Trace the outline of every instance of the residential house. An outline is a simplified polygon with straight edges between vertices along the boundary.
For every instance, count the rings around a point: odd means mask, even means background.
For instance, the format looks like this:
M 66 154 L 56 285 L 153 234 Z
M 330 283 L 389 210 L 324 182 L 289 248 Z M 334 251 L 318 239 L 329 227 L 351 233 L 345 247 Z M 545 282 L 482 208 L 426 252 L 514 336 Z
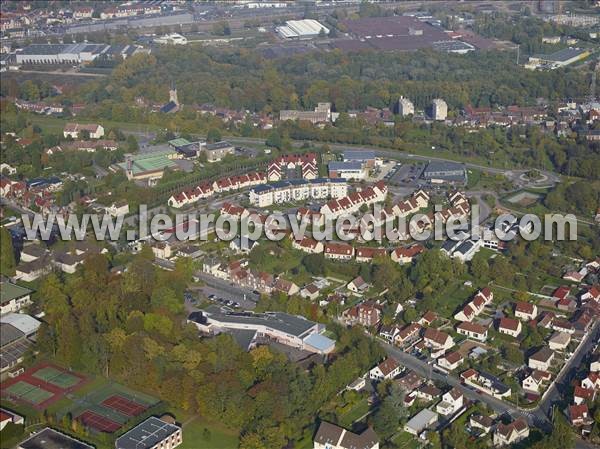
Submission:
M 580 405 L 588 402 L 592 403 L 595 399 L 596 395 L 596 391 L 591 388 L 586 388 L 579 386 L 574 386 L 573 401 L 576 405 Z
M 351 291 L 357 293 L 361 293 L 369 289 L 369 284 L 365 282 L 363 278 L 359 275 L 358 277 L 354 279 L 349 283 L 348 282 L 347 288 Z
M 548 341 L 549 348 L 554 351 L 561 351 L 565 350 L 568 346 L 571 340 L 571 334 L 566 332 L 555 332 Z
M 309 237 L 303 237 L 300 241 L 294 240 L 292 241 L 292 245 L 294 248 L 310 254 L 316 254 L 323 253 L 324 247 L 323 243 Z
M 24 245 L 20 255 L 20 262 L 31 262 L 38 259 L 42 258 L 48 255 L 48 251 L 46 247 L 41 243 L 33 243 Z
M 452 371 L 456 369 L 464 362 L 464 358 L 459 351 L 453 351 L 441 357 L 437 360 L 437 364 L 441 367 L 449 371 Z
M 394 342 L 396 345 L 405 347 L 418 340 L 422 329 L 422 326 L 417 323 L 411 323 L 400 330 L 400 331 L 395 337 Z
M 580 404 L 578 405 L 570 405 L 568 408 L 568 415 L 571 425 L 575 427 L 589 426 L 593 424 L 594 420 L 589 411 L 587 404 Z
M 487 339 L 488 334 L 488 330 L 485 326 L 475 323 L 465 321 L 457 324 L 456 330 L 458 333 L 467 337 L 484 343 Z
M 308 299 L 313 300 L 317 299 L 320 293 L 319 289 L 315 284 L 311 283 L 302 288 L 302 290 L 300 290 L 300 296 Z
M 415 244 L 408 247 L 401 247 L 394 249 L 391 253 L 391 259 L 396 262 L 400 264 L 404 264 L 412 262 L 416 256 L 424 252 L 425 249 L 423 245 L 419 244 Z
M 442 396 L 442 401 L 436 405 L 436 412 L 443 416 L 448 417 L 459 411 L 463 407 L 465 400 L 464 396 L 461 391 L 456 388 L 452 388 L 451 390 L 446 393 Z
M 452 348 L 454 344 L 453 338 L 448 334 L 439 330 L 431 328 L 427 328 L 423 336 L 425 344 L 435 350 L 446 350 Z
M 522 330 L 522 326 L 520 321 L 512 318 L 504 317 L 499 320 L 498 331 L 501 333 L 515 337 L 515 338 L 519 336 Z
M 383 361 L 369 371 L 369 378 L 372 380 L 390 380 L 396 377 L 400 372 L 400 366 L 396 360 L 392 357 L 388 357 Z
M 493 444 L 496 446 L 512 445 L 525 439 L 529 436 L 529 426 L 523 417 L 507 425 L 502 423 L 497 426 L 493 436 Z
M 419 325 L 424 326 L 430 326 L 438 317 L 438 316 L 435 312 L 428 310 L 417 322 Z
M 459 321 L 465 321 L 469 322 L 471 321 L 484 310 L 485 306 L 489 304 L 493 301 L 493 293 L 490 289 L 486 287 L 478 292 L 468 304 L 464 306 L 464 308 L 455 314 L 454 318 Z
M 379 449 L 379 439 L 375 432 L 369 427 L 360 434 L 356 434 L 334 424 L 322 421 L 315 435 L 313 443 L 313 449 Z
M 81 137 L 80 133 L 85 132 L 89 133 L 89 137 L 92 139 L 101 139 L 104 135 L 104 129 L 101 125 L 97 124 L 87 124 L 67 123 L 63 131 L 64 138 L 70 137 L 74 139 L 77 139 Z
M 539 350 L 529 357 L 528 364 L 530 368 L 539 370 L 544 371 L 548 371 L 555 357 L 555 353 L 547 347 L 544 347 Z
M 534 320 L 537 316 L 538 312 L 536 304 L 520 301 L 515 304 L 515 317 L 521 319 L 529 321 Z
M 46 257 L 44 257 L 28 262 L 21 263 L 17 266 L 14 278 L 26 282 L 31 282 L 49 273 L 52 271 L 52 267 L 50 259 Z
M 493 422 L 492 418 L 486 415 L 476 414 L 472 414 L 469 419 L 469 423 L 471 427 L 477 429 L 481 430 L 481 435 L 486 435 L 492 430 Z
M 546 383 L 550 381 L 551 377 L 551 373 L 535 369 L 523 379 L 522 384 L 523 389 L 527 392 L 535 394 L 539 394 L 542 386 Z
M 600 376 L 597 372 L 593 372 L 588 374 L 586 378 L 584 378 L 581 382 L 581 387 L 591 389 L 593 389 L 597 391 L 600 391 Z
M 426 401 L 433 401 L 437 399 L 442 393 L 440 389 L 439 389 L 433 385 L 429 384 L 425 384 L 418 389 L 415 394 L 417 398 Z
M 420 387 L 424 383 L 424 379 L 412 370 L 410 370 L 404 375 L 395 381 L 398 386 L 404 391 L 408 393 L 412 392 Z

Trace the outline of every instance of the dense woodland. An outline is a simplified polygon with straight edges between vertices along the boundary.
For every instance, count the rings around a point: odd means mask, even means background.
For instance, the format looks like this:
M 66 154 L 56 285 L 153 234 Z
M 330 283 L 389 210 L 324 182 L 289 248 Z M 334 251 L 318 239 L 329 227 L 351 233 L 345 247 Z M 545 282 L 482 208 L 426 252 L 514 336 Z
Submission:
M 38 336 L 38 349 L 73 369 L 110 376 L 131 386 L 157 395 L 175 408 L 198 412 L 241 432 L 240 448 L 280 449 L 288 443 L 314 431 L 315 417 L 320 407 L 348 383 L 371 367 L 382 355 L 381 349 L 358 329 L 348 330 L 331 326 L 337 338 L 337 352 L 324 364 L 318 364 L 307 371 L 266 347 L 261 347 L 246 353 L 228 336 L 199 340 L 195 326 L 186 325 L 183 309 L 183 293 L 191 276 L 191 265 L 180 260 L 172 273 L 153 267 L 151 251 L 147 248 L 134 259 L 127 272 L 120 276 L 109 273 L 109 260 L 103 256 L 91 257 L 77 274 L 64 279 L 54 274 L 45 279 L 40 291 L 47 319 Z

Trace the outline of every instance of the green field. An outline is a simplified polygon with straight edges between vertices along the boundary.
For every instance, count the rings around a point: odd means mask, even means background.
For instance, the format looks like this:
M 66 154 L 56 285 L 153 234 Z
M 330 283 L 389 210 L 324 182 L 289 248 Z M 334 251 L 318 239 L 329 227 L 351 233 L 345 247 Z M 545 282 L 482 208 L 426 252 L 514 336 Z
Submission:
M 177 448 L 182 449 L 236 449 L 239 443 L 239 439 L 236 432 L 226 429 L 219 424 L 207 421 L 202 417 L 197 417 L 184 425 L 183 434 L 183 443 Z
M 55 133 L 61 133 L 66 123 L 71 122 L 84 123 L 89 122 L 100 123 L 104 128 L 106 133 L 110 128 L 117 128 L 121 130 L 128 131 L 150 132 L 158 130 L 158 127 L 152 125 L 135 123 L 117 122 L 106 120 L 93 120 L 73 118 L 68 119 L 30 114 L 29 119 L 33 125 L 38 125 L 44 132 Z

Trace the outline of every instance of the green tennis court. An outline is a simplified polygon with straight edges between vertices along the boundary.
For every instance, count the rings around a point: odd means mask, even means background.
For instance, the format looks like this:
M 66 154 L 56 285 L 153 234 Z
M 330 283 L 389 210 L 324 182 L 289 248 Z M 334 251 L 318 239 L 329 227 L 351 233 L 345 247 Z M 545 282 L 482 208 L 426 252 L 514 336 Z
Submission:
M 16 397 L 24 400 L 33 404 L 39 404 L 54 396 L 54 393 L 53 393 L 24 381 L 20 381 L 16 383 L 7 387 L 6 390 L 12 395 Z
M 72 387 L 82 380 L 78 377 L 70 374 L 58 369 L 51 366 L 47 366 L 38 370 L 32 374 L 32 376 L 41 380 L 48 383 L 55 385 L 63 389 L 67 389 Z

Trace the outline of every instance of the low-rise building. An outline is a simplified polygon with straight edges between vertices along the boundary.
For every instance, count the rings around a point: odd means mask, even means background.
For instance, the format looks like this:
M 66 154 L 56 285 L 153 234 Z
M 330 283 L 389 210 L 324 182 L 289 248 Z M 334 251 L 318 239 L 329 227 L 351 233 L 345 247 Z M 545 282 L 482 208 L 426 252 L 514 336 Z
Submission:
M 529 368 L 536 369 L 542 371 L 548 371 L 555 357 L 555 353 L 547 347 L 544 347 L 539 350 L 529 357 L 528 364 Z
M 504 446 L 514 444 L 525 439 L 529 436 L 529 427 L 525 419 L 521 418 L 509 424 L 498 424 L 493 436 L 493 442 L 495 446 Z
M 452 415 L 461 409 L 464 405 L 464 395 L 456 388 L 452 388 L 449 392 L 445 393 L 442 397 L 442 401 L 436 405 L 436 412 L 443 416 L 448 417 Z
M 522 384 L 523 389 L 527 392 L 535 394 L 539 394 L 543 385 L 550 381 L 552 375 L 548 372 L 535 369 L 523 379 Z
M 456 330 L 459 334 L 463 335 L 481 342 L 486 342 L 488 334 L 488 330 L 486 327 L 476 323 L 472 323 L 467 321 L 465 321 L 457 325 Z
M 527 320 L 532 320 L 536 318 L 538 313 L 536 304 L 520 301 L 515 304 L 515 317 L 520 319 Z
M 90 445 L 51 428 L 47 427 L 40 430 L 17 445 L 17 449 L 94 449 L 94 447 Z
M 63 131 L 63 135 L 65 138 L 70 137 L 74 139 L 79 139 L 83 134 L 81 133 L 86 132 L 89 134 L 89 138 L 94 139 L 101 139 L 104 135 L 104 129 L 101 125 L 97 124 L 87 124 L 67 123 Z
M 339 260 L 351 260 L 354 256 L 354 248 L 350 245 L 346 243 L 334 242 L 327 242 L 324 248 L 324 252 L 325 258 Z
M 400 372 L 400 366 L 396 360 L 392 357 L 388 357 L 383 361 L 369 371 L 369 379 L 380 381 L 385 380 L 390 380 L 396 377 Z
M 404 427 L 404 431 L 416 436 L 420 435 L 423 431 L 433 426 L 437 423 L 438 419 L 438 414 L 430 409 L 423 409 L 409 420 Z
M 115 449 L 172 449 L 180 445 L 183 440 L 182 430 L 180 426 L 162 420 L 156 417 L 150 417 L 116 439 L 115 444 Z
M 548 341 L 549 348 L 554 351 L 564 351 L 568 346 L 571 340 L 571 334 L 564 332 L 555 332 Z
M 31 304 L 31 294 L 33 290 L 5 281 L 0 281 L 0 315 L 2 315 L 13 312 L 18 312 L 23 308 Z
M 334 424 L 322 421 L 314 438 L 314 449 L 379 449 L 379 439 L 375 432 L 369 427 L 360 434 L 354 433 Z
M 478 414 L 478 413 L 470 416 L 469 421 L 470 427 L 481 430 L 481 435 L 486 435 L 492 430 L 493 422 L 492 418 L 486 415 Z
M 435 350 L 446 350 L 452 348 L 454 345 L 454 341 L 452 337 L 448 334 L 442 331 L 435 329 L 431 328 L 427 328 L 423 336 L 425 344 Z
M 449 371 L 452 371 L 458 368 L 464 361 L 464 357 L 457 351 L 453 351 L 441 357 L 437 360 L 437 364 L 441 367 Z
M 522 330 L 522 326 L 520 321 L 512 318 L 504 317 L 499 320 L 498 331 L 501 333 L 515 337 L 515 338 L 519 336 Z

